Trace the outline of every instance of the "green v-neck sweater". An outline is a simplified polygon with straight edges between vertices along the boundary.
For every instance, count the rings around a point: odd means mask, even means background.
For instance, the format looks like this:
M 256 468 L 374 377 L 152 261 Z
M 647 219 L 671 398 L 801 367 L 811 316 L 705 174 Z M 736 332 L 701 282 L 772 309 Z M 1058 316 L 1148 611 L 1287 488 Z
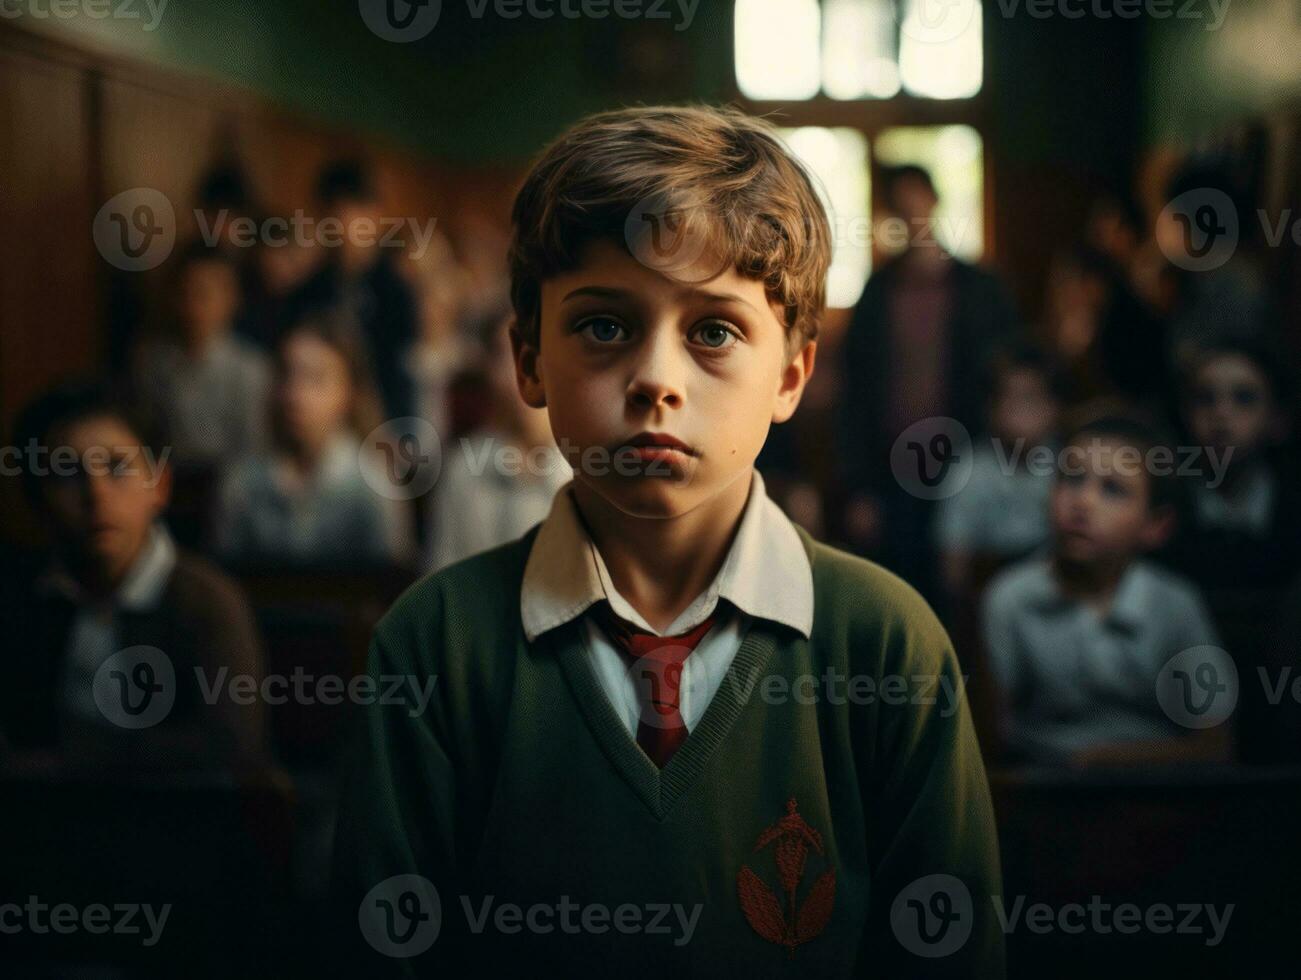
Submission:
M 364 713 L 340 808 L 335 857 L 335 889 L 368 975 L 459 977 L 483 970 L 524 969 L 523 976 L 700 977 L 1001 977 L 1004 941 L 991 899 L 1001 892 L 995 827 L 985 774 L 951 642 L 917 592 L 880 567 L 814 541 L 802 531 L 816 587 L 812 637 L 756 618 L 704 716 L 662 771 L 642 753 L 608 701 L 590 666 L 578 619 L 527 643 L 520 621 L 520 584 L 535 532 L 425 578 L 404 594 L 377 627 L 368 663 L 377 696 Z M 426 706 L 414 695 L 434 684 Z

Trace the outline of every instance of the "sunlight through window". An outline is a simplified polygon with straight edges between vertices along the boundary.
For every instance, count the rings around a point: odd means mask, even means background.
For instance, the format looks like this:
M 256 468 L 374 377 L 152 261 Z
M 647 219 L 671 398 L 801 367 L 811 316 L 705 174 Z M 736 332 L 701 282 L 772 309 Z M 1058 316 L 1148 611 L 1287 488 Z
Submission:
M 903 86 L 910 94 L 938 99 L 970 98 L 980 90 L 983 70 L 981 6 L 978 0 L 953 0 L 945 5 L 932 0 L 904 0 L 906 10 L 900 33 L 899 69 Z
M 827 306 L 834 308 L 851 307 L 857 302 L 870 268 L 869 177 L 867 140 L 859 131 L 849 128 L 800 127 L 781 131 L 791 150 L 813 175 L 832 227 L 833 259 L 827 282 Z
M 900 80 L 897 58 L 897 31 L 892 0 L 824 0 L 823 9 L 824 22 L 822 55 L 823 89 L 832 98 L 846 100 L 864 98 L 890 98 L 899 92 Z
M 980 134 L 965 124 L 932 127 L 899 127 L 883 130 L 873 143 L 873 153 L 878 164 L 885 167 L 914 164 L 924 167 L 931 175 L 940 199 L 933 221 L 936 239 L 951 253 L 967 260 L 979 259 L 983 252 L 984 238 L 984 195 L 983 146 Z
M 836 100 L 889 99 L 901 92 L 932 99 L 963 99 L 979 93 L 983 75 L 982 6 L 978 0 L 739 0 L 735 4 L 735 53 L 737 84 L 744 95 L 755 100 L 807 100 L 822 93 Z
M 817 0 L 738 0 L 735 9 L 735 41 L 737 82 L 742 92 L 751 99 L 808 99 L 816 95 L 820 85 L 819 43 L 820 29 L 820 10 Z

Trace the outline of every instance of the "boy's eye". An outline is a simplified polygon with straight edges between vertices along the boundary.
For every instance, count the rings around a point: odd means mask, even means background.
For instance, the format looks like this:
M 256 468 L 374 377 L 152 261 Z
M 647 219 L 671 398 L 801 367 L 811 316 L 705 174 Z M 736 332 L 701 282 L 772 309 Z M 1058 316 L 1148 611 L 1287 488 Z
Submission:
M 1240 387 L 1233 390 L 1233 401 L 1240 407 L 1254 407 L 1260 400 L 1259 392 L 1252 388 L 1246 387 Z
M 692 332 L 693 339 L 706 347 L 713 349 L 723 349 L 732 345 L 737 341 L 737 336 L 733 328 L 721 321 L 708 321 L 695 328 Z
M 1123 484 L 1113 478 L 1105 478 L 1102 482 L 1101 486 L 1104 494 L 1111 497 L 1119 498 L 1123 498 L 1128 495 L 1127 491 Z
M 625 339 L 627 331 L 618 321 L 607 317 L 592 317 L 579 324 L 576 332 L 585 333 L 599 343 L 610 343 Z

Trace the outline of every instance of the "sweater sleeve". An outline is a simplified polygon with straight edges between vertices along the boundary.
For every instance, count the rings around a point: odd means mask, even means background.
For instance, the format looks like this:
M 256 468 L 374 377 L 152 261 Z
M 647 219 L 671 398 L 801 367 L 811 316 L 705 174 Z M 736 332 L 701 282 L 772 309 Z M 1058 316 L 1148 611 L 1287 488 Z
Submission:
M 996 978 L 1004 976 L 1004 937 L 993 906 L 1002 889 L 996 827 L 985 770 L 955 654 L 946 633 L 924 603 L 914 595 L 898 629 L 887 631 L 882 681 L 900 675 L 913 696 L 881 703 L 869 730 L 863 734 L 875 744 L 863 783 L 871 789 L 869 847 L 873 862 L 873 897 L 858 963 L 865 976 Z
M 367 673 L 374 683 L 375 698 L 363 708 L 343 786 L 336 832 L 332 888 L 342 962 L 349 965 L 348 975 L 411 977 L 444 973 L 458 945 L 451 926 L 458 919 L 455 888 L 457 779 L 432 648 L 438 638 L 422 635 L 407 603 L 406 615 L 391 613 L 379 627 L 370 647 Z M 422 603 L 435 598 L 429 589 L 420 593 Z

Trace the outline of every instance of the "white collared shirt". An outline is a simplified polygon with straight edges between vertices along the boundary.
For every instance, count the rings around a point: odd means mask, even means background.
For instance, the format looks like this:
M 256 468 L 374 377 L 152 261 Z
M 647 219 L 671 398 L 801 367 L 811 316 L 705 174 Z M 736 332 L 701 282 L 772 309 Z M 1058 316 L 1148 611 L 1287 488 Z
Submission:
M 1063 593 L 1047 558 L 1034 558 L 1013 566 L 995 578 L 983 597 L 983 630 L 992 674 L 1008 702 L 1007 736 L 1011 744 L 1037 758 L 1053 759 L 1097 745 L 1167 736 L 1179 730 L 1162 711 L 1155 692 L 1161 669 L 1173 656 L 1194 647 L 1220 647 L 1219 637 L 1199 594 L 1191 584 L 1147 561 L 1134 561 L 1123 574 L 1105 613 Z
M 403 502 L 376 491 L 388 483 L 383 476 L 366 471 L 375 464 L 353 432 L 338 432 L 324 448 L 314 470 L 305 477 L 292 469 L 282 455 L 257 453 L 238 462 L 225 474 L 219 494 L 214 536 L 217 553 L 232 561 L 285 561 L 301 563 L 341 561 L 402 561 L 407 558 L 413 536 L 409 512 Z
M 584 615 L 584 632 L 592 668 L 609 700 L 631 734 L 636 734 L 642 698 L 632 668 L 588 611 L 593 604 L 606 599 L 617 616 L 654 635 L 675 636 L 689 631 L 720 609 L 718 620 L 684 663 L 680 686 L 680 709 L 688 732 L 700 720 L 740 647 L 749 624 L 757 617 L 789 626 L 808 638 L 811 634 L 814 604 L 812 571 L 806 551 L 792 522 L 766 494 L 762 477 L 755 471 L 735 539 L 715 579 L 661 634 L 616 590 L 604 561 L 580 519 L 570 482 L 556 494 L 550 513 L 539 528 L 526 565 L 521 588 L 521 617 L 526 638 L 531 642 L 544 633 Z
M 1257 537 L 1268 535 L 1273 516 L 1277 488 L 1272 474 L 1264 465 L 1253 469 L 1231 495 L 1208 488 L 1203 484 L 1193 484 L 1192 495 L 1198 524 L 1204 528 L 1234 530 L 1241 530 Z
M 95 674 L 104 661 L 120 649 L 117 615 L 118 611 L 148 611 L 158 606 L 177 562 L 177 548 L 164 525 L 154 524 L 141 551 L 110 600 L 94 602 L 67 572 L 56 567 L 45 576 L 41 584 L 44 589 L 61 592 L 76 604 L 77 609 L 69 632 L 60 687 L 60 702 L 64 713 L 82 723 L 106 723 L 94 700 L 93 685 Z
M 252 344 L 227 329 L 211 339 L 203 350 L 193 355 L 176 342 L 149 342 L 142 347 L 136 363 L 136 376 L 141 392 L 150 407 L 168 420 L 169 436 L 178 462 L 227 465 L 242 454 L 260 450 L 266 442 L 266 414 L 272 374 L 268 356 Z
M 491 430 L 461 439 L 457 451 L 449 454 L 441 471 L 430 514 L 431 544 L 426 555 L 429 569 L 435 571 L 467 557 L 519 538 L 548 515 L 556 495 L 572 478 L 572 468 L 554 445 L 523 450 L 500 433 Z M 500 454 L 511 452 L 526 463 L 511 469 Z

